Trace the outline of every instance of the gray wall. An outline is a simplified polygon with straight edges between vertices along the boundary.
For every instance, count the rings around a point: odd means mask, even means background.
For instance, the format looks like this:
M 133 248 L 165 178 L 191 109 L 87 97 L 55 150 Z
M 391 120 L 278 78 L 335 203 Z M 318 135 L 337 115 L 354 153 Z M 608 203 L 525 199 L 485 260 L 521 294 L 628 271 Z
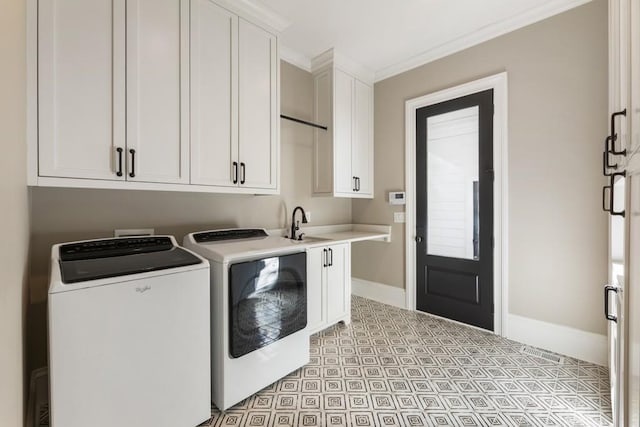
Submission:
M 19 427 L 23 425 L 24 402 L 24 376 L 23 349 L 25 324 L 24 317 L 26 306 L 26 282 L 29 223 L 28 196 L 26 182 L 26 126 L 25 33 L 25 0 L 8 0 L 2 2 L 0 17 L 0 51 L 2 55 L 0 70 L 0 144 L 3 152 L 0 158 L 0 196 L 2 203 L 0 218 L 4 227 L 0 249 L 0 426 Z
M 509 87 L 509 176 L 509 310 L 514 314 L 597 333 L 605 333 L 605 323 L 602 317 L 602 285 L 607 279 L 607 218 L 600 207 L 602 141 L 607 132 L 607 4 L 605 0 L 597 0 L 588 4 L 375 84 L 375 199 L 353 201 L 353 221 L 367 223 L 392 223 L 394 209 L 386 203 L 387 192 L 404 188 L 405 100 L 504 71 L 508 71 Z M 403 224 L 394 224 L 391 245 L 359 244 L 353 251 L 353 276 L 404 288 L 405 245 Z
M 30 286 L 32 303 L 40 303 L 41 308 L 33 310 L 34 329 L 30 341 L 32 350 L 30 366 L 39 366 L 45 362 L 44 315 L 42 304 L 46 297 L 50 247 L 57 242 L 112 236 L 115 228 L 155 228 L 156 233 L 174 234 L 180 241 L 188 232 L 224 226 L 280 228 L 289 223 L 292 208 L 299 205 L 312 212 L 312 225 L 351 223 L 351 203 L 350 199 L 311 198 L 312 151 L 313 133 L 312 128 L 281 119 L 281 194 L 277 196 L 253 196 L 168 192 L 49 188 L 32 188 L 32 224 L 31 233 L 32 261 Z M 281 66 L 281 109 L 284 114 L 309 120 L 313 117 L 313 90 L 311 74 L 282 61 Z

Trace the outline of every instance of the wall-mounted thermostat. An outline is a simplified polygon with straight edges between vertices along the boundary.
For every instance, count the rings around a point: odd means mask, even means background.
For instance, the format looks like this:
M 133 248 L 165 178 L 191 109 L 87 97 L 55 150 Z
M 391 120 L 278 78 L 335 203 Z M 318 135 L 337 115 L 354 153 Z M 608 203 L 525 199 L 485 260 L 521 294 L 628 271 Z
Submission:
M 402 192 L 389 192 L 389 204 L 392 205 L 405 205 L 406 203 L 406 194 L 403 190 Z

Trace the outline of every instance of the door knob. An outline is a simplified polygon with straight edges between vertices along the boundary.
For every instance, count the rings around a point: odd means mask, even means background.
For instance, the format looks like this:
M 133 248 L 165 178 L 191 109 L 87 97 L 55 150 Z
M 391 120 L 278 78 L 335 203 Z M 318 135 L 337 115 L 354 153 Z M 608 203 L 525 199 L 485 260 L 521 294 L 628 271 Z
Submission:
M 417 236 L 416 235 L 415 240 L 417 243 L 421 243 L 423 239 L 422 238 L 421 236 Z

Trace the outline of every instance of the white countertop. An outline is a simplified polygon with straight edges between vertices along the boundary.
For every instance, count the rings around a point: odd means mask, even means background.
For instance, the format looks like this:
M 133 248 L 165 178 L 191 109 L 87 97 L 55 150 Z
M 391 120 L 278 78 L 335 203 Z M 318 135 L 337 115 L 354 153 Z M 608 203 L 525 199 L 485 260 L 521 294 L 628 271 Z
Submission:
M 325 226 L 303 227 L 298 233 L 306 233 L 302 241 L 288 239 L 283 236 L 288 235 L 288 230 L 284 229 L 267 230 L 269 236 L 254 239 L 234 240 L 222 242 L 201 243 L 197 244 L 189 238 L 185 238 L 184 246 L 194 250 L 209 259 L 220 262 L 234 262 L 278 254 L 300 252 L 309 248 L 341 243 L 349 243 L 369 240 L 389 242 L 391 237 L 391 226 L 381 225 L 351 224 Z

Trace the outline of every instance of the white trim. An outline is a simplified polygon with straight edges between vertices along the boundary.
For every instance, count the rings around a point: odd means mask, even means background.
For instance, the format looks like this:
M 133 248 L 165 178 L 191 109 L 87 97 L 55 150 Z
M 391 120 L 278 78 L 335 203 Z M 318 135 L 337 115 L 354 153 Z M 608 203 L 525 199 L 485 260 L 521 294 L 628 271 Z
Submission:
M 281 44 L 279 48 L 280 54 L 280 60 L 284 61 L 308 72 L 311 72 L 311 60 L 304 55 L 288 47 Z
M 252 0 L 213 0 L 213 2 L 227 9 L 243 18 L 248 20 L 260 26 L 268 26 L 270 29 L 279 33 L 290 27 L 292 23 L 269 7 L 262 3 Z
M 406 307 L 411 310 L 416 310 L 415 296 L 416 282 L 416 250 L 414 241 L 416 221 L 415 216 L 415 201 L 416 197 L 415 180 L 415 162 L 416 158 L 415 145 L 416 112 L 419 108 L 486 90 L 494 89 L 494 139 L 493 143 L 494 155 L 493 159 L 494 167 L 494 294 L 494 333 L 505 336 L 507 330 L 508 296 L 508 161 L 507 149 L 508 145 L 507 72 L 498 74 L 406 101 L 405 106 L 405 165 L 406 211 L 405 243 L 406 247 Z
M 361 64 L 357 63 L 333 48 L 331 48 L 311 59 L 311 72 L 315 74 L 322 71 L 328 67 L 333 66 L 351 75 L 361 81 L 371 86 L 374 84 L 375 73 L 371 70 Z M 350 193 L 348 197 L 353 197 Z
M 566 0 L 564 1 L 551 1 L 502 21 L 483 27 L 477 30 L 442 44 L 406 60 L 383 68 L 376 71 L 375 80 L 377 82 L 455 53 L 518 29 L 590 2 L 592 0 Z
M 509 331 L 507 338 L 529 345 L 558 353 L 603 366 L 608 366 L 608 340 L 606 335 L 597 334 L 557 324 L 549 323 L 512 314 L 509 314 Z
M 404 289 L 366 280 L 352 277 L 352 283 L 351 290 L 353 295 L 359 296 L 386 304 L 401 308 L 405 308 L 405 291 Z

